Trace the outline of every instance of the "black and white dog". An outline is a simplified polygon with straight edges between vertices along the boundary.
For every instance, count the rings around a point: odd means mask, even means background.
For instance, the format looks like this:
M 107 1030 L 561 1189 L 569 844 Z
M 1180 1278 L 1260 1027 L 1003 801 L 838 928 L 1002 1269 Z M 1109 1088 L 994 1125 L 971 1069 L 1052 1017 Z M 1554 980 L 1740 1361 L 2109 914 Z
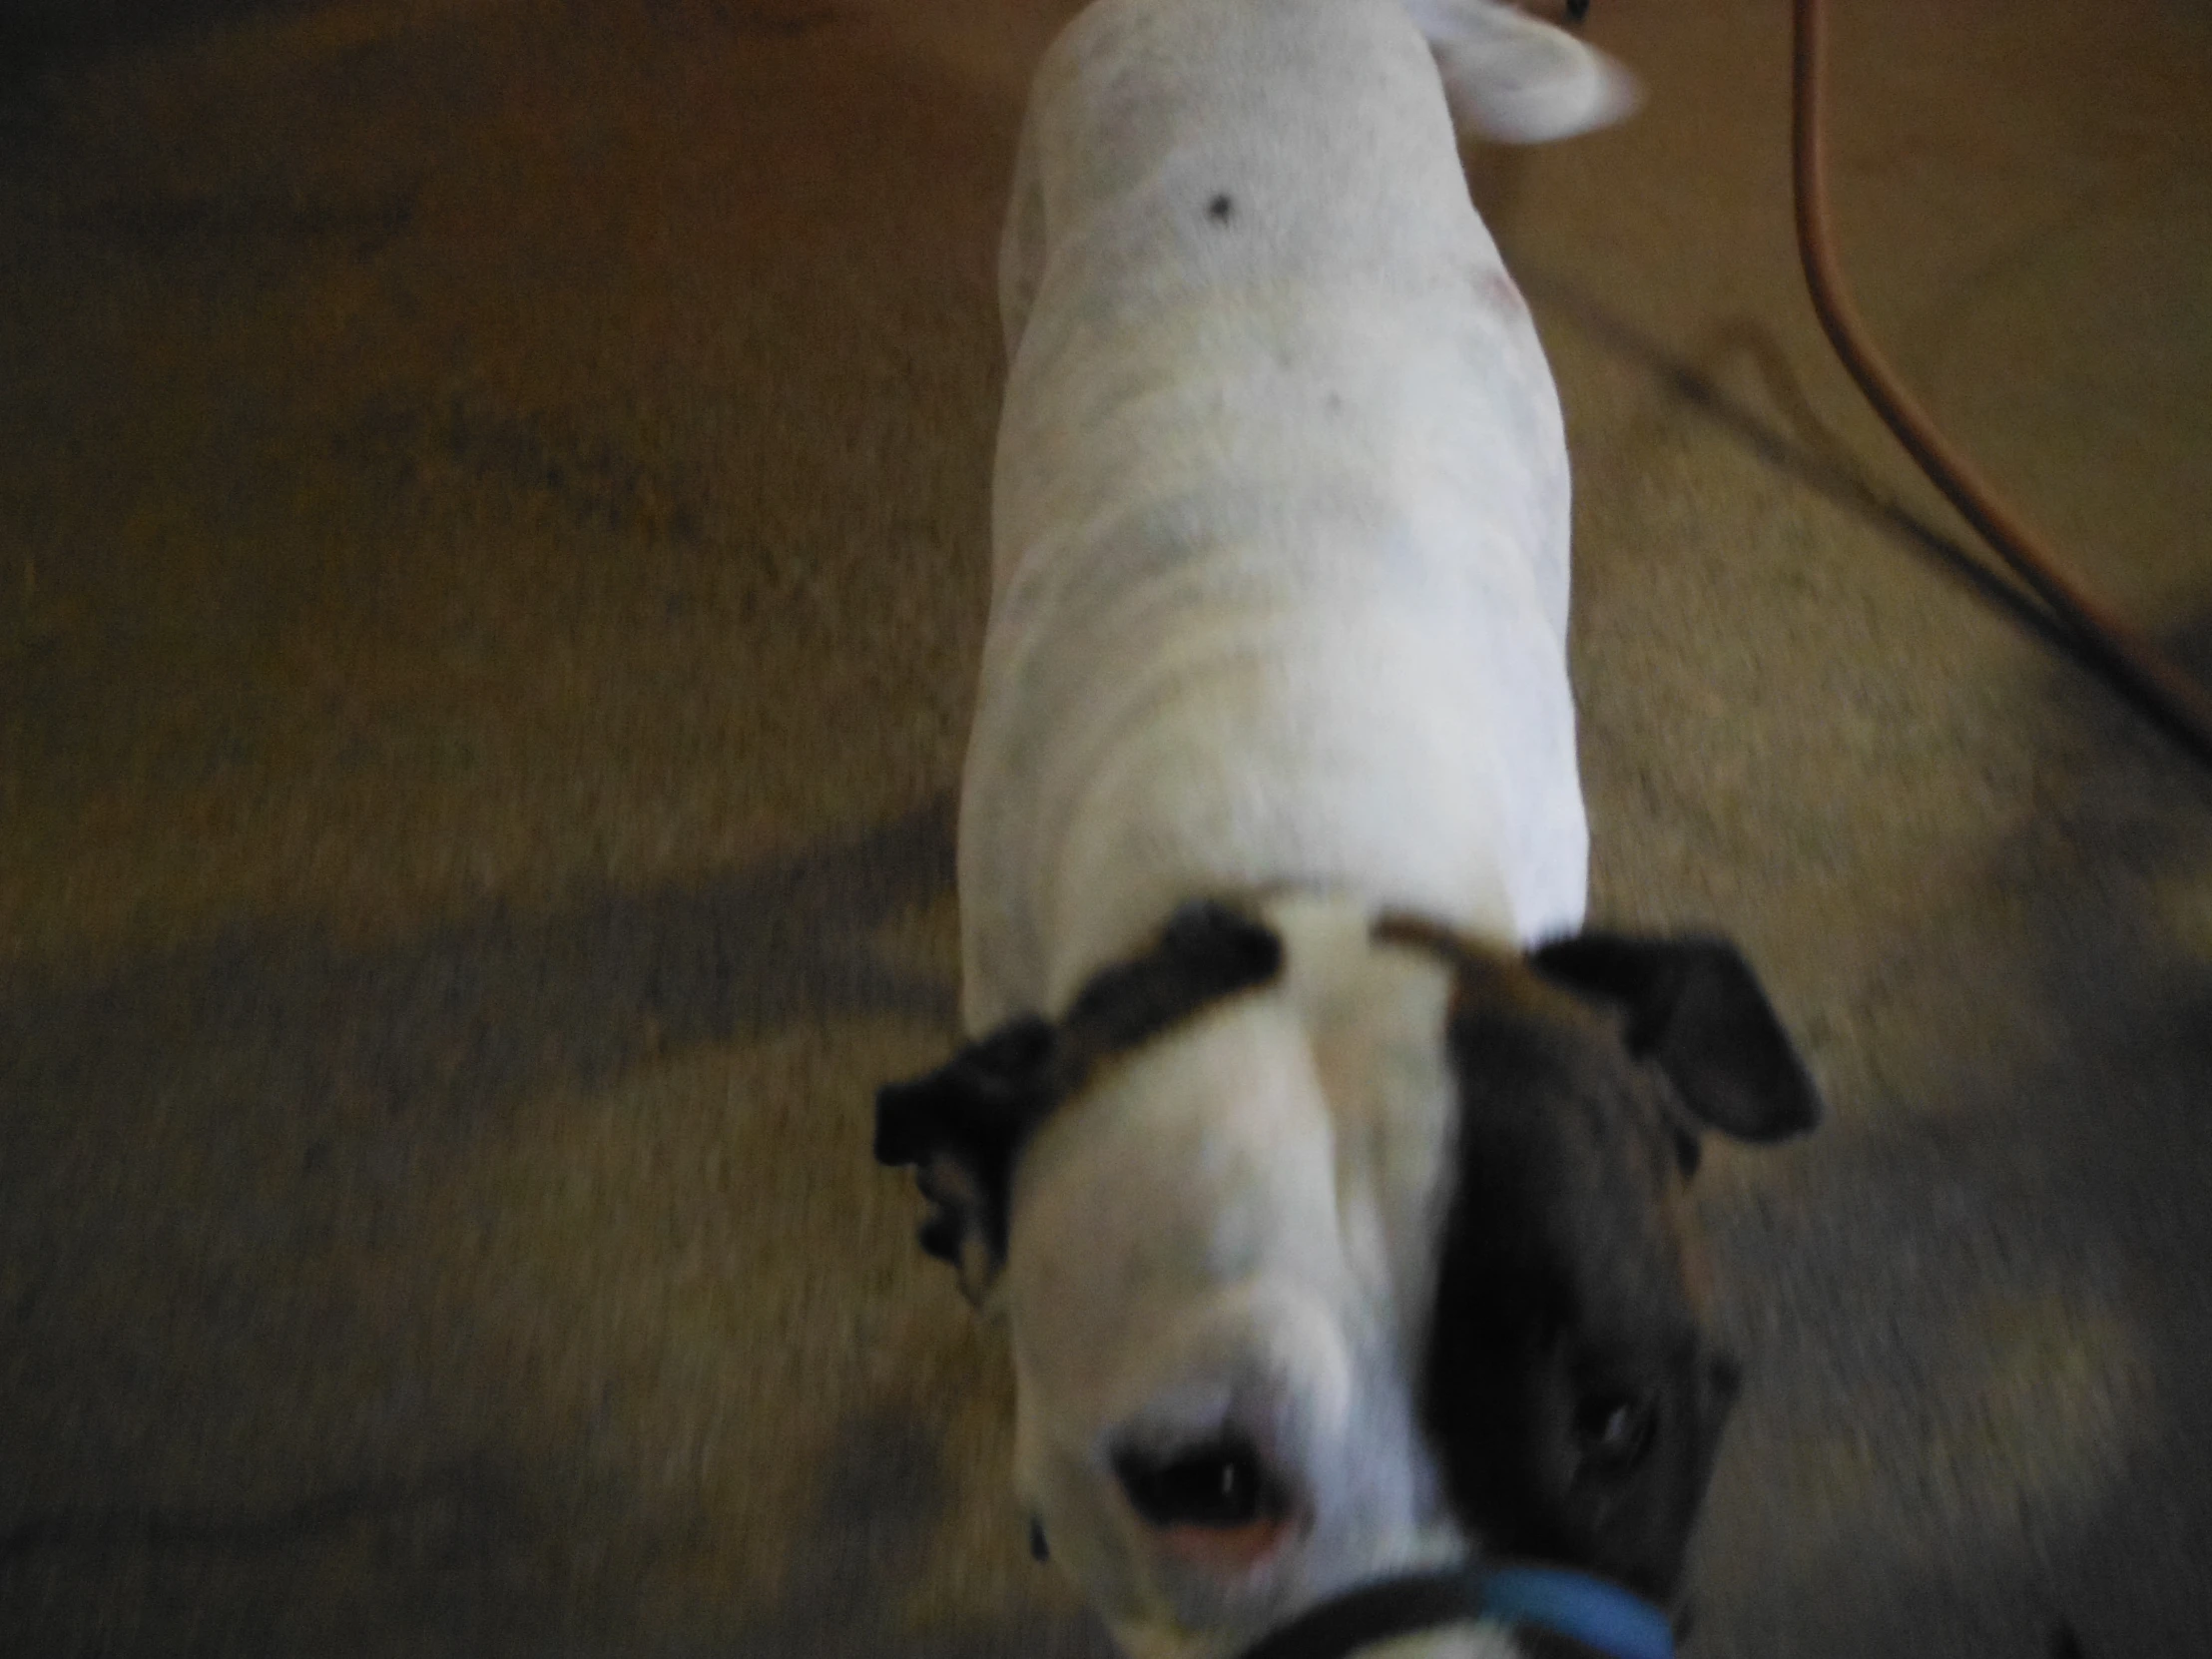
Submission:
M 1226 1657 L 1362 1582 L 1464 1560 L 1522 1556 L 1580 1570 L 1662 1603 L 1672 1596 L 1734 1379 L 1703 1327 L 1683 1195 L 1704 1130 L 1764 1142 L 1811 1128 L 1818 1101 L 1758 985 L 1728 945 L 1583 933 L 1587 844 L 1565 661 L 1570 487 L 1557 397 L 1527 310 L 1468 200 L 1453 125 L 1523 142 L 1570 135 L 1626 112 L 1627 78 L 1569 36 L 1488 0 L 1098 0 L 1057 39 L 1035 79 L 1001 257 L 1010 366 L 995 476 L 993 605 L 960 814 L 965 1049 L 941 1070 L 881 1093 L 877 1156 L 914 1167 L 935 1209 L 921 1237 L 1008 1326 L 1018 1382 L 1017 1484 L 1052 1552 L 1135 1656 Z M 1512 1653 L 1520 1635 L 1470 1622 L 1393 1645 L 1393 1659 Z

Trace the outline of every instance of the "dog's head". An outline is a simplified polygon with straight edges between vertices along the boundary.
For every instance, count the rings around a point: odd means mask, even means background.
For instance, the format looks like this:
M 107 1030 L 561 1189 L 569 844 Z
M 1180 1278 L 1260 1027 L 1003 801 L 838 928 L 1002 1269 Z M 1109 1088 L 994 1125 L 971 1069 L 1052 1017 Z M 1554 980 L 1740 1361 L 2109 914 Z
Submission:
M 914 1167 L 934 1209 L 920 1239 L 1009 1324 L 1018 1384 L 1017 1481 L 1048 1543 L 1133 1653 L 1194 1656 L 1225 1652 L 1358 1578 L 1479 1551 L 1538 1557 L 1608 1575 L 1656 1599 L 1671 1595 L 1735 1382 L 1705 1327 L 1683 1193 L 1705 1131 L 1768 1142 L 1812 1127 L 1818 1100 L 1751 973 L 1726 944 L 1581 935 L 1523 956 L 1496 953 L 1414 920 L 1371 917 L 1337 901 L 1292 897 L 1252 915 L 1213 905 L 1184 910 L 1144 956 L 1099 975 L 1058 1021 L 1023 1020 L 972 1044 L 936 1073 L 881 1091 L 876 1155 Z

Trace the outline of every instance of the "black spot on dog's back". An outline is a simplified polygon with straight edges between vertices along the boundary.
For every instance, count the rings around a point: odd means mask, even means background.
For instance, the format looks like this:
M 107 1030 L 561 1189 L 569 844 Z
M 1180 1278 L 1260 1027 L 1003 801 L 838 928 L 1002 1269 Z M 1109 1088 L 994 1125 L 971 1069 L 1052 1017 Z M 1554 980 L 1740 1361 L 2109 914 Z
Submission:
M 1209 203 L 1207 211 L 1209 218 L 1218 224 L 1226 225 L 1232 221 L 1236 212 L 1236 203 L 1229 193 L 1224 192 L 1215 195 Z

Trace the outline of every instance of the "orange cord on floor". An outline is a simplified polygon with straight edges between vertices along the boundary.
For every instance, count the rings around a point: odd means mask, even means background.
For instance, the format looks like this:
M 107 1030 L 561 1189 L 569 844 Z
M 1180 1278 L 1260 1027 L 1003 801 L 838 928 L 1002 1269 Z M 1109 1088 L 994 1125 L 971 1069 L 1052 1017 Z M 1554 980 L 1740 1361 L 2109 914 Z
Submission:
M 1796 222 L 1803 265 L 1816 311 L 1828 337 L 1864 394 L 1928 477 L 2111 677 L 2170 728 L 2203 761 L 2212 765 L 2212 694 L 2064 573 L 2033 532 L 2005 505 L 1942 434 L 1868 339 L 1836 262 L 1828 218 L 1822 117 L 1826 10 L 1824 0 L 1797 0 L 1795 12 L 1793 139 Z

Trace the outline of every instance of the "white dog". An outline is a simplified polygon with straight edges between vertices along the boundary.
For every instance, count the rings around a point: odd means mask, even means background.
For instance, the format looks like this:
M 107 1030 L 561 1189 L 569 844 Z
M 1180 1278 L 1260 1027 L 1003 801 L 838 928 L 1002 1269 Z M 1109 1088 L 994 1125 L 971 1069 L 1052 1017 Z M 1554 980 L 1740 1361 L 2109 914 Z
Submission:
M 922 1237 L 1009 1326 L 1018 1382 L 1017 1483 L 1044 1539 L 1133 1655 L 1225 1659 L 1365 1582 L 1459 1562 L 1528 1555 L 1662 1603 L 1672 1595 L 1733 1380 L 1701 1329 L 1679 1198 L 1704 1127 L 1764 1140 L 1810 1128 L 1818 1102 L 1753 978 L 1726 944 L 1581 934 L 1587 849 L 1565 660 L 1570 488 L 1557 398 L 1526 308 L 1467 198 L 1452 123 L 1516 141 L 1566 136 L 1625 113 L 1627 78 L 1567 35 L 1484 0 L 1098 0 L 1057 39 L 1035 78 L 1000 265 L 1010 368 L 995 475 L 993 605 L 962 797 L 959 872 L 969 1046 L 941 1071 L 882 1092 L 877 1156 L 913 1166 L 937 1208 Z M 1466 1622 L 1391 1649 L 1395 1659 L 1505 1651 L 1595 1629 L 1532 1615 L 1517 1636 Z

